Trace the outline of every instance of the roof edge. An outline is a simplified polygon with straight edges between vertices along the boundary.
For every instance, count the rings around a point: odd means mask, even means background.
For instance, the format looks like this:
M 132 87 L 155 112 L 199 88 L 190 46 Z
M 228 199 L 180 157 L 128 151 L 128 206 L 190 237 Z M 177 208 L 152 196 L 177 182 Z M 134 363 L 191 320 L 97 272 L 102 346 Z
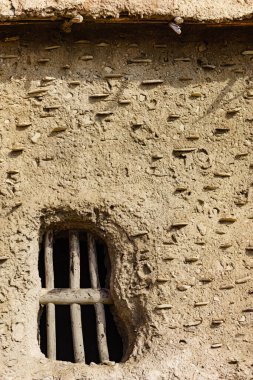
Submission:
M 244 23 L 253 22 L 253 0 L 144 0 L 1 0 L 0 9 L 0 22 L 12 22 L 30 20 L 47 20 L 70 19 L 78 15 L 82 16 L 84 20 L 119 22 L 123 20 L 128 22 L 157 21 L 171 21 L 174 17 L 179 16 L 183 18 L 186 22 L 223 24 Z

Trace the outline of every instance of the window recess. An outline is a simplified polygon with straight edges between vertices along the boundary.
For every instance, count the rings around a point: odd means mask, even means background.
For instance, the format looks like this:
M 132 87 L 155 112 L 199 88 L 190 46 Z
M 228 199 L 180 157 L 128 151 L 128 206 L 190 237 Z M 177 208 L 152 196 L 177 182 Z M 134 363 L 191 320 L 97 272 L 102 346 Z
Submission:
M 81 362 L 89 364 L 91 362 L 102 363 L 111 360 L 118 362 L 122 359 L 123 352 L 122 341 L 112 314 L 113 303 L 108 285 L 109 281 L 109 259 L 106 245 L 91 233 L 80 230 L 72 230 L 56 231 L 50 230 L 45 233 L 40 251 L 39 270 L 43 288 L 40 297 L 40 302 L 42 310 L 42 316 L 40 320 L 40 344 L 42 352 L 50 359 L 63 360 L 79 363 Z

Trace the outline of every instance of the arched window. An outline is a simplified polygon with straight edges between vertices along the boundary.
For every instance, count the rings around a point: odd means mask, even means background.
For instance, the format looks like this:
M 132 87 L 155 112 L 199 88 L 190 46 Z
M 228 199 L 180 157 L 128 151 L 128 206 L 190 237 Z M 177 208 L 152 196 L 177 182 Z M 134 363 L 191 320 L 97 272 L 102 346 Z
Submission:
M 40 251 L 39 264 L 39 270 L 42 283 L 42 289 L 40 299 L 42 313 L 40 320 L 40 346 L 42 351 L 48 358 L 73 362 L 96 363 L 105 363 L 109 360 L 119 362 L 123 354 L 122 341 L 116 325 L 111 310 L 113 303 L 110 293 L 110 263 L 106 244 L 94 234 L 81 230 L 48 230 L 44 236 Z

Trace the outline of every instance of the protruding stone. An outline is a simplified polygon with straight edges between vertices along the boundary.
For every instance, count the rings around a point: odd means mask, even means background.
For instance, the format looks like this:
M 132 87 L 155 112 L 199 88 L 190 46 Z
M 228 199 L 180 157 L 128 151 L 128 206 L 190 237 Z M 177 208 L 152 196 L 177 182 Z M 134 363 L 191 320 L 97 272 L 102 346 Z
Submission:
M 152 79 L 148 80 L 144 80 L 142 81 L 142 85 L 153 85 L 162 84 L 164 81 L 160 79 Z
M 209 302 L 205 301 L 200 301 L 202 302 L 195 302 L 194 306 L 196 307 L 200 307 L 208 305 Z
M 51 45 L 53 46 L 48 46 L 44 48 L 44 49 L 48 51 L 53 50 L 59 49 L 61 46 L 59 45 Z
M 93 60 L 94 57 L 91 55 L 83 55 L 85 56 L 81 56 L 80 59 L 84 61 L 88 61 Z
M 233 216 L 232 216 L 228 215 L 230 216 L 225 216 L 220 218 L 219 221 L 221 223 L 233 223 L 237 221 L 237 218 Z
M 172 308 L 172 305 L 170 304 L 159 304 L 161 305 L 157 305 L 156 308 L 157 310 L 170 309 Z
M 193 257 L 186 257 L 185 259 L 185 263 L 193 263 L 198 261 L 200 259 L 196 256 L 191 256 Z
M 190 321 L 183 324 L 184 327 L 192 327 L 197 326 L 201 324 L 203 320 L 202 319 L 198 319 L 194 321 Z
M 236 280 L 235 281 L 236 284 L 243 284 L 249 281 L 250 279 L 251 281 L 251 277 L 249 276 L 241 278 L 240 278 Z
M 222 344 L 220 343 L 214 343 L 211 345 L 211 348 L 215 349 L 213 348 L 218 348 L 222 347 Z
M 246 50 L 241 53 L 243 55 L 253 55 L 253 50 Z
M 190 285 L 182 284 L 181 285 L 177 285 L 177 290 L 181 291 L 185 291 L 191 288 L 191 286 Z

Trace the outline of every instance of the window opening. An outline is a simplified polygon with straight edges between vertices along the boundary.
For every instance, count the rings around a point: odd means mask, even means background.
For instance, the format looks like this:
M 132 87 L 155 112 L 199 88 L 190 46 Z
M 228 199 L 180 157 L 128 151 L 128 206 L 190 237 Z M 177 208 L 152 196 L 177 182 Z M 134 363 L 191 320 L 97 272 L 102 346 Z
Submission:
M 101 363 L 111 360 L 119 362 L 123 355 L 122 339 L 118 331 L 111 311 L 112 303 L 108 284 L 110 268 L 106 245 L 92 234 L 83 230 L 57 231 L 49 230 L 44 236 L 39 258 L 39 269 L 42 285 L 42 291 L 40 299 L 40 303 L 43 308 L 42 315 L 40 319 L 40 346 L 42 351 L 48 358 L 74 362 L 84 362 L 88 364 L 92 362 Z

